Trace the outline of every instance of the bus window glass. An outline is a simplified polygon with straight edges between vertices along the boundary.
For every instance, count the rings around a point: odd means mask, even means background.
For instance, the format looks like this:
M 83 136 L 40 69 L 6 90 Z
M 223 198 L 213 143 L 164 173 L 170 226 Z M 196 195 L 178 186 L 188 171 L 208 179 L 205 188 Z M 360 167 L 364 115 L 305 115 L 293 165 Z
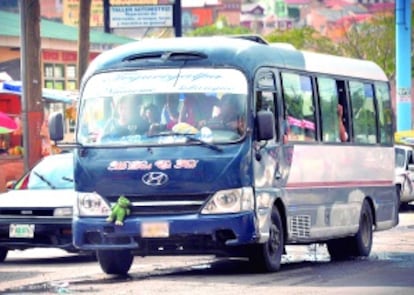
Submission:
M 321 116 L 322 128 L 322 138 L 324 142 L 339 142 L 339 131 L 338 124 L 339 124 L 337 111 L 338 101 L 338 94 L 335 80 L 327 78 L 318 78 L 317 82 L 318 86 L 318 90 L 320 101 Z
M 232 142 L 241 139 L 245 132 L 247 105 L 247 81 L 245 77 L 240 71 L 232 69 L 159 69 L 115 72 L 98 74 L 90 78 L 85 85 L 82 95 L 82 104 L 80 110 L 80 125 L 78 129 L 78 139 L 81 144 L 100 145 L 113 145 L 126 144 L 135 145 L 180 144 L 195 143 L 187 139 L 189 135 L 198 139 L 221 143 Z
M 371 84 L 366 84 L 359 82 L 354 81 L 350 81 L 349 84 L 351 100 L 353 120 L 354 136 L 355 142 L 360 143 L 368 143 L 372 144 L 377 142 L 376 137 L 376 124 L 374 102 L 373 88 Z
M 378 108 L 378 114 L 380 133 L 380 142 L 387 144 L 392 144 L 393 140 L 393 122 L 392 124 L 393 116 L 392 112 L 391 99 L 389 93 L 389 88 L 387 84 L 382 82 L 376 82 L 375 85 L 375 91 L 377 100 Z
M 283 95 L 286 112 L 285 116 L 287 121 L 288 129 L 288 139 L 295 141 L 315 141 L 316 135 L 316 130 L 314 110 L 314 102 L 312 92 L 312 85 L 310 77 L 292 73 L 282 73 Z

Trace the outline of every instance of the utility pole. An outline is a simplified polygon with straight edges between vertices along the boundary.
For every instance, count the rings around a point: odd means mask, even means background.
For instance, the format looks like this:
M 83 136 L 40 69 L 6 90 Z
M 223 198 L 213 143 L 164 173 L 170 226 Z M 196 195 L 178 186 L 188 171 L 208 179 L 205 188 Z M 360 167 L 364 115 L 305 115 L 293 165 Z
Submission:
M 91 4 L 91 0 L 80 0 L 79 13 L 79 25 L 78 48 L 78 88 L 80 88 L 82 77 L 86 70 L 89 63 L 89 56 L 90 40 L 89 36 L 90 28 L 90 18 Z
M 411 0 L 396 0 L 396 92 L 396 103 L 397 131 L 404 131 L 413 129 L 412 122 L 412 109 L 411 82 L 412 78 L 411 73 L 411 50 L 412 46 L 411 33 L 411 19 L 412 15 L 411 8 Z
M 173 6 L 173 24 L 175 33 L 175 37 L 182 37 L 182 25 L 181 0 L 175 0 Z
M 110 5 L 109 0 L 103 0 L 103 8 L 104 26 L 104 32 L 107 33 L 111 33 L 110 24 L 110 17 L 109 13 L 110 9 Z
M 42 86 L 40 66 L 41 62 L 40 57 L 41 48 L 40 35 L 40 5 L 39 0 L 19 0 L 20 17 L 21 27 L 21 49 L 20 53 L 21 63 L 22 87 L 22 117 L 23 129 L 24 167 L 27 172 L 41 157 L 41 137 L 40 132 L 44 114 L 43 110 L 42 93 Z

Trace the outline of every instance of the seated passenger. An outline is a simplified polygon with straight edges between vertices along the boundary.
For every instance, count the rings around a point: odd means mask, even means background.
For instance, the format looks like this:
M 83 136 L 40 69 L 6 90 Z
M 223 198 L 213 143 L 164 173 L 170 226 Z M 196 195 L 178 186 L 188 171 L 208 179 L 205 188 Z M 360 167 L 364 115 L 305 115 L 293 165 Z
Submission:
M 213 107 L 218 104 L 218 99 L 214 96 L 208 96 L 203 93 L 189 93 L 185 95 L 184 103 L 179 115 L 179 122 L 184 122 L 189 124 L 197 128 L 200 128 L 204 126 L 206 121 L 210 119 L 213 111 Z
M 103 130 L 103 134 L 101 138 L 106 137 L 119 137 L 131 135 L 141 134 L 145 134 L 148 130 L 149 124 L 139 116 L 138 107 L 134 105 L 134 102 L 132 98 L 124 96 L 116 103 L 115 108 L 115 116 L 109 119 L 105 126 Z
M 340 103 L 339 105 L 338 103 L 337 110 L 339 125 L 339 138 L 341 142 L 346 142 L 348 139 L 348 134 L 346 130 L 345 126 L 343 122 L 343 107 Z
M 160 119 L 157 111 L 157 107 L 153 104 L 148 104 L 150 105 L 146 105 L 143 110 L 143 119 L 147 121 L 149 125 L 159 123 Z
M 161 125 L 165 125 L 167 129 L 171 130 L 173 126 L 177 123 L 178 123 L 179 114 L 178 109 L 179 102 L 179 98 L 178 96 L 173 94 L 168 94 L 167 97 L 166 102 L 162 110 L 161 115 L 161 122 L 160 120 Z
M 207 122 L 207 126 L 212 128 L 223 129 L 229 129 L 236 130 L 240 133 L 242 133 L 244 129 L 244 120 L 241 120 L 244 116 L 241 106 L 242 102 L 239 95 L 231 94 L 225 94 L 221 99 L 219 105 L 220 113 L 215 117 L 211 120 Z

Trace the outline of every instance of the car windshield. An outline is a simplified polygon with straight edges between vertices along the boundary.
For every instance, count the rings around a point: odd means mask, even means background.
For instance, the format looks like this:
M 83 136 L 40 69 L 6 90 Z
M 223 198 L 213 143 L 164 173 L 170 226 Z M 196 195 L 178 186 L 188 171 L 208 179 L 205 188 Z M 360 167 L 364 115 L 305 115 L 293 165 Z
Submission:
M 77 135 L 78 142 L 83 145 L 154 145 L 177 144 L 224 143 L 237 141 L 245 134 L 246 128 L 247 93 L 247 81 L 245 77 L 240 71 L 233 69 L 160 69 L 114 72 L 97 74 L 89 79 L 85 85 L 81 98 Z
M 36 165 L 30 171 L 20 182 L 27 182 L 27 189 L 70 189 L 74 188 L 73 175 L 73 161 L 71 156 L 67 155 L 53 155 L 44 158 Z

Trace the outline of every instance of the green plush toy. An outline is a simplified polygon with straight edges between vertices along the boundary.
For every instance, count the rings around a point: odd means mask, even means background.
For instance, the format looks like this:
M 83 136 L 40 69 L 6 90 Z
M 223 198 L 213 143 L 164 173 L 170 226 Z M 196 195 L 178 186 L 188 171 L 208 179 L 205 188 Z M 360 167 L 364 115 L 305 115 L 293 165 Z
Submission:
M 115 225 L 117 225 L 122 226 L 124 220 L 126 216 L 130 214 L 130 208 L 129 210 L 130 202 L 125 196 L 121 195 L 118 199 L 116 204 L 112 207 L 111 213 L 106 220 L 109 222 L 113 222 L 115 219 Z

